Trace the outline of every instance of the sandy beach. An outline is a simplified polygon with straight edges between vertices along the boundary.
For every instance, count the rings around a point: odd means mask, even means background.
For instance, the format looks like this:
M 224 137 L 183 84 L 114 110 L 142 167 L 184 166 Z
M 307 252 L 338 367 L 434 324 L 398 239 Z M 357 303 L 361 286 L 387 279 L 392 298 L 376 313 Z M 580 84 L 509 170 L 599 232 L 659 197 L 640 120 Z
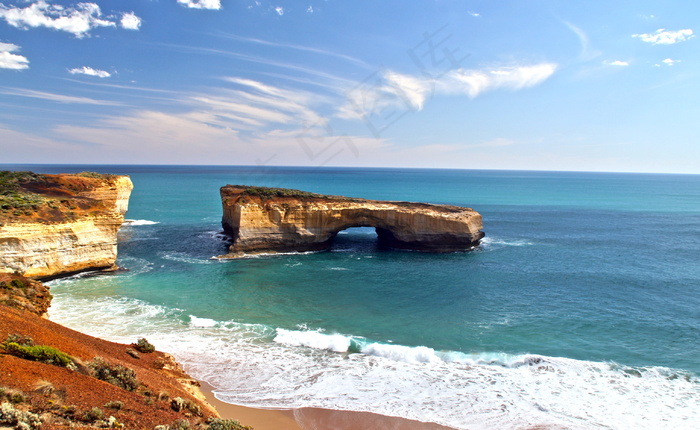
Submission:
M 234 405 L 223 402 L 217 399 L 214 394 L 214 388 L 206 382 L 201 381 L 201 390 L 211 404 L 217 409 L 222 418 L 238 420 L 242 424 L 251 426 L 256 430 L 365 430 L 372 429 L 395 430 L 455 430 L 451 428 L 432 423 L 428 423 L 364 412 L 341 411 L 316 408 L 304 408 L 289 410 L 260 409 Z

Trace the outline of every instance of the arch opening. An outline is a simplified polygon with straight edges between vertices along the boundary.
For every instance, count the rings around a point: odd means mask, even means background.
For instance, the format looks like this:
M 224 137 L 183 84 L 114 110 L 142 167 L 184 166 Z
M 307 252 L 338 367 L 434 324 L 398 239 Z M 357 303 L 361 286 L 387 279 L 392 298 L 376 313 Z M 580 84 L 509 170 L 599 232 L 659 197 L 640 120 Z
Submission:
M 371 226 L 364 225 L 360 226 L 353 226 L 342 229 L 335 233 L 330 242 L 329 251 L 334 252 L 365 251 L 376 251 L 388 249 L 387 245 L 387 241 L 383 239 L 386 235 L 387 230 Z

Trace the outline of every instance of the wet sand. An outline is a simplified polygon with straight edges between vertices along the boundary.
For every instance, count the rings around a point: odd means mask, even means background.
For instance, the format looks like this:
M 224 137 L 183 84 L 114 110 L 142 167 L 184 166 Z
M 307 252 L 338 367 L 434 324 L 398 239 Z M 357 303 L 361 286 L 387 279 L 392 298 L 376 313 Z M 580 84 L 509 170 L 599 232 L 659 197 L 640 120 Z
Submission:
M 216 399 L 213 393 L 213 387 L 205 382 L 200 381 L 202 392 L 210 403 L 216 408 L 222 418 L 238 420 L 241 424 L 250 426 L 257 430 L 366 430 L 371 429 L 394 430 L 455 430 L 451 428 L 432 423 L 428 423 L 364 412 L 353 412 L 314 408 L 304 408 L 288 410 L 259 409 L 228 404 Z

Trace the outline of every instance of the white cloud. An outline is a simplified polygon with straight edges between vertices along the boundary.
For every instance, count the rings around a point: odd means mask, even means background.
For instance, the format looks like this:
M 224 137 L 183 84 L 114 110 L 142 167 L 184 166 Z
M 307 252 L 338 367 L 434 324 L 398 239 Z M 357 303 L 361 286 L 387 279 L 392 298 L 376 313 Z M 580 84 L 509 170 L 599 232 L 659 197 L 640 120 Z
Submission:
M 28 64 L 29 62 L 27 58 L 23 56 L 17 54 L 13 54 L 13 52 L 17 51 L 21 48 L 19 46 L 9 43 L 0 42 L 0 69 L 11 69 L 18 70 L 25 69 L 29 68 Z
M 376 115 L 390 116 L 403 111 L 418 111 L 422 109 L 428 97 L 434 94 L 453 95 L 464 95 L 474 98 L 485 92 L 500 89 L 517 90 L 537 85 L 549 78 L 556 71 L 557 65 L 549 63 L 530 66 L 518 66 L 477 70 L 456 69 L 447 73 L 438 79 L 430 79 L 423 76 L 412 76 L 389 71 L 375 74 L 345 94 L 347 102 L 338 108 L 336 116 L 346 119 L 364 119 Z
M 308 13 L 313 13 L 314 11 L 313 7 L 310 5 L 309 5 L 306 11 Z
M 481 14 L 477 12 L 472 11 L 468 11 L 468 14 L 473 17 L 481 17 Z
M 554 64 L 545 63 L 532 66 L 518 66 L 478 70 L 455 69 L 436 79 L 430 79 L 423 76 L 411 76 L 389 71 L 374 75 L 346 93 L 347 103 L 338 108 L 336 116 L 346 119 L 366 119 L 370 116 L 384 114 L 391 111 L 421 110 L 427 98 L 433 94 L 456 95 L 464 95 L 474 98 L 485 92 L 500 89 L 517 90 L 537 85 L 550 77 L 558 67 Z
M 123 13 L 120 23 L 123 28 L 129 30 L 139 30 L 142 22 L 140 18 L 133 13 L 135 12 L 131 12 L 127 13 Z
M 611 66 L 625 67 L 630 65 L 630 63 L 626 61 L 616 60 L 607 60 L 603 62 L 603 64 Z
M 668 66 L 672 66 L 676 64 L 677 63 L 681 62 L 681 60 L 674 60 L 670 58 L 669 58 L 662 60 L 662 63 L 666 64 Z
M 439 88 L 441 92 L 457 94 L 462 93 L 474 98 L 484 92 L 499 89 L 506 89 L 517 90 L 537 85 L 549 78 L 556 71 L 557 65 L 549 63 L 544 63 L 539 65 L 529 66 L 519 66 L 485 70 L 468 70 L 458 69 L 448 73 L 447 77 L 439 82 Z
M 684 29 L 676 31 L 668 31 L 664 29 L 658 29 L 655 33 L 633 34 L 632 37 L 638 38 L 643 41 L 655 45 L 669 45 L 688 40 L 695 37 L 692 29 Z
M 181 4 L 189 8 L 197 9 L 201 9 L 220 10 L 221 8 L 221 0 L 177 0 L 179 4 Z
M 123 104 L 111 101 L 87 98 L 85 97 L 70 96 L 59 94 L 16 88 L 5 88 L 0 90 L 0 94 L 10 95 L 24 97 L 34 98 L 61 103 L 73 104 L 99 105 L 104 106 L 119 106 Z
M 102 78 L 106 78 L 112 76 L 109 72 L 102 70 L 96 69 L 90 68 L 92 67 L 82 66 L 84 67 L 71 69 L 67 70 L 72 74 L 80 74 Z
M 69 32 L 80 38 L 85 37 L 92 29 L 100 27 L 116 27 L 116 23 L 108 19 L 103 19 L 100 7 L 94 3 L 79 3 L 74 7 L 66 7 L 50 4 L 43 0 L 40 0 L 24 8 L 8 7 L 0 3 L 0 18 L 4 19 L 12 26 L 23 29 L 42 27 Z

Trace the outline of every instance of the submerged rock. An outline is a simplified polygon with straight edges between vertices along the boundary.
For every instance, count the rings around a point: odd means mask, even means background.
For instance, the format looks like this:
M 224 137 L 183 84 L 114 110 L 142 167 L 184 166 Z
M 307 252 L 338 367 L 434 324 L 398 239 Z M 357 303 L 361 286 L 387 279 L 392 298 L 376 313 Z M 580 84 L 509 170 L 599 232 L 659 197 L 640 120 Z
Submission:
M 229 258 L 241 253 L 262 252 L 316 251 L 329 249 L 337 233 L 351 227 L 375 227 L 380 244 L 389 248 L 437 252 L 447 252 L 473 249 L 483 237 L 481 215 L 470 208 L 422 203 L 382 201 L 323 195 L 288 189 L 229 185 L 221 188 L 223 211 L 223 228 L 233 237 Z

